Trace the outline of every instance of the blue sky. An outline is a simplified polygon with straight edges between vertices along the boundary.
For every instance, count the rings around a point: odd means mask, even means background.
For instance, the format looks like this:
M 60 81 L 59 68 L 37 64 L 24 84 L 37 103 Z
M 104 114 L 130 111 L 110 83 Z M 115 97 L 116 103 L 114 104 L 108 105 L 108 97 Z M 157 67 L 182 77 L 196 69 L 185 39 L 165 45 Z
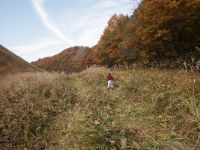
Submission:
M 136 7 L 136 2 L 132 0 L 0 0 L 0 17 L 1 21 L 0 28 L 0 43 L 12 51 L 26 60 L 30 62 L 45 57 L 54 55 L 69 47 L 78 45 L 81 46 L 91 46 L 95 45 L 98 41 L 104 30 L 110 17 L 114 14 L 119 14 L 121 13 L 129 15 L 132 14 L 134 7 Z

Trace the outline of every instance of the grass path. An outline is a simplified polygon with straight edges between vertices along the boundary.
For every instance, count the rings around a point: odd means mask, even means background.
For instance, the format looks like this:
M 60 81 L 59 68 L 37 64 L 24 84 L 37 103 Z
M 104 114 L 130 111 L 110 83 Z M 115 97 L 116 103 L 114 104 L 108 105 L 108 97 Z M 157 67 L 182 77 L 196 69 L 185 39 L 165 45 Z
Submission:
M 105 68 L 91 68 L 80 73 L 76 74 L 67 75 L 63 73 L 42 73 L 36 74 L 28 73 L 15 76 L 9 78 L 5 85 L 1 85 L 0 91 L 2 114 L 2 118 L 0 123 L 2 136 L 4 141 L 11 139 L 14 135 L 16 137 L 11 144 L 4 144 L 6 149 L 20 149 L 26 147 L 30 149 L 67 150 L 116 150 L 120 149 L 131 150 L 169 150 L 169 146 L 182 145 L 181 150 L 190 150 L 186 147 L 194 147 L 193 150 L 200 149 L 199 135 L 200 127 L 200 78 L 198 74 L 175 71 L 167 71 L 140 69 L 121 71 L 117 70 L 113 71 L 114 78 L 118 81 L 119 87 L 112 90 L 107 89 L 105 78 L 109 70 Z
M 88 109 L 92 107 L 87 104 L 91 104 L 91 97 L 96 98 L 95 96 L 99 97 L 100 96 L 104 96 L 107 98 L 105 99 L 109 104 L 110 98 L 114 95 L 116 96 L 118 91 L 116 90 L 107 90 L 106 86 L 106 82 L 103 83 L 100 81 L 102 84 L 100 85 L 96 82 L 91 83 L 91 81 L 88 82 L 88 78 L 86 78 L 82 75 L 76 75 L 76 77 L 73 77 L 71 86 L 73 86 L 76 91 L 77 95 L 78 102 L 77 103 L 71 111 L 67 111 L 60 114 L 55 121 L 54 127 L 55 126 L 59 129 L 56 135 L 58 137 L 56 142 L 59 144 L 55 146 L 59 149 L 64 149 L 68 147 L 67 149 L 84 149 L 83 147 L 79 147 L 82 139 L 75 138 L 77 137 L 70 133 L 72 133 L 74 129 L 74 127 L 78 124 L 79 124 L 80 119 L 81 119 L 84 112 L 88 113 L 90 110 L 90 113 L 95 110 L 96 112 L 95 108 L 96 104 L 91 110 Z M 78 136 L 82 134 L 80 130 L 82 129 L 78 129 L 77 133 Z M 111 109 L 108 103 L 108 108 L 105 109 Z M 87 130 L 91 132 L 94 132 L 89 130 L 94 130 L 92 129 Z M 94 102 L 99 102 L 95 100 L 94 100 Z M 94 120 L 94 122 L 97 121 L 98 120 Z M 94 93 L 94 97 L 92 96 Z M 85 108 L 85 110 L 82 109 Z M 78 142 L 78 144 L 75 143 Z
M 143 150 L 169 150 L 169 146 L 167 146 L 170 141 L 180 141 L 179 144 L 186 143 L 192 146 L 197 136 L 196 131 L 194 140 L 193 141 L 189 135 L 185 135 L 183 130 L 186 130 L 183 121 L 187 121 L 182 113 L 186 108 L 179 100 L 184 95 L 175 95 L 184 89 L 179 90 L 181 85 L 173 84 L 174 81 L 179 84 L 178 79 L 172 79 L 170 74 L 163 74 L 160 77 L 160 72 L 152 74 L 148 72 L 138 71 L 136 75 L 132 72 L 123 72 L 117 71 L 113 73 L 119 78 L 119 88 L 112 90 L 106 90 L 105 72 L 101 73 L 92 73 L 89 75 L 86 73 L 77 74 L 72 77 L 72 85 L 76 91 L 78 101 L 71 111 L 63 112 L 57 119 L 57 124 L 61 129 L 58 137 L 58 149 L 88 150 L 91 149 L 119 149 L 124 146 L 127 150 L 131 149 L 136 150 L 138 149 Z M 177 122 L 182 121 L 175 131 L 174 129 Z M 176 114 L 172 114 L 173 107 L 177 109 Z M 187 127 L 195 127 L 191 124 L 187 123 Z M 168 97 L 168 95 L 173 95 L 173 97 Z M 172 105 L 178 105 L 172 107 Z M 179 149 L 183 150 L 187 149 Z
M 81 110 L 80 109 L 81 102 L 79 101 L 73 108 L 71 111 L 67 111 L 60 114 L 55 121 L 55 122 L 54 126 L 58 127 L 59 130 L 56 132 L 56 136 L 55 134 L 57 140 L 55 141 L 56 145 L 50 147 L 50 149 L 63 149 L 70 150 L 68 149 L 75 150 L 80 149 L 82 148 L 76 145 L 76 141 L 77 140 L 71 133 L 71 129 L 72 129 L 74 124 L 76 124 L 76 121 L 79 119 Z M 80 77 L 76 77 L 72 79 L 71 87 L 72 85 L 76 91 L 78 101 L 79 100 L 81 100 L 87 97 L 87 93 L 91 90 L 88 85 L 83 88 L 84 80 Z

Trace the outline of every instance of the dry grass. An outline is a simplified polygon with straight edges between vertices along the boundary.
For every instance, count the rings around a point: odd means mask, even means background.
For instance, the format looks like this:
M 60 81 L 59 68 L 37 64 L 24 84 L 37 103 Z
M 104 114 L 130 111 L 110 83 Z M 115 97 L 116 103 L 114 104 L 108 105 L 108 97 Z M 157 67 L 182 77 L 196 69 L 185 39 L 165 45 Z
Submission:
M 116 81 L 119 87 L 112 90 L 107 90 L 105 78 L 109 70 L 105 68 L 90 68 L 80 73 L 67 76 L 64 74 L 51 74 L 47 73 L 33 74 L 23 74 L 11 77 L 2 86 L 0 95 L 1 101 L 1 125 L 0 127 L 1 141 L 8 142 L 3 144 L 4 147 L 18 149 L 26 147 L 29 149 L 37 149 L 41 148 L 52 149 L 71 149 L 76 150 L 80 149 L 84 150 L 93 149 L 121 149 L 119 148 L 138 150 L 165 150 L 172 149 L 180 144 L 184 150 L 191 148 L 194 150 L 200 149 L 199 137 L 200 127 L 200 79 L 199 75 L 186 72 L 176 71 L 167 71 L 140 69 L 136 69 L 124 71 L 112 70 L 113 76 L 119 80 Z
M 21 58 L 17 56 L 1 45 L 0 46 L 0 80 L 6 75 L 11 74 L 15 74 L 21 72 L 33 72 L 40 71 L 40 69 L 39 69 L 31 64 L 30 64 Z
M 26 147 L 30 149 L 41 149 L 47 146 L 48 142 L 52 139 L 50 132 L 49 127 L 56 116 L 60 113 L 64 111 L 68 111 L 74 104 L 76 99 L 75 98 L 73 87 L 70 86 L 70 81 L 68 77 L 64 74 L 36 73 L 26 73 L 8 77 L 1 83 L 0 94 L 0 118 L 0 149 L 22 149 Z
M 198 138 L 199 128 L 199 123 L 198 118 L 199 110 L 198 103 L 199 99 L 198 95 L 200 87 L 199 86 L 199 79 L 198 75 L 184 72 L 151 70 L 144 70 L 140 69 L 128 71 L 113 71 L 115 78 L 119 79 L 118 83 L 120 87 L 112 91 L 107 91 L 106 86 L 105 77 L 109 71 L 109 70 L 102 69 L 95 74 L 96 69 L 90 69 L 80 75 L 77 80 L 80 91 L 85 91 L 79 95 L 82 100 L 80 108 L 85 108 L 79 113 L 81 122 L 72 125 L 72 131 L 75 132 L 80 139 L 75 142 L 75 146 L 82 145 L 81 149 L 92 149 L 96 146 L 96 149 L 107 149 L 105 148 L 115 149 L 120 148 L 122 137 L 121 131 L 125 130 L 126 135 L 128 140 L 127 145 L 127 149 L 167 149 L 171 142 L 178 141 L 190 147 L 194 146 Z M 188 98 L 192 98 L 193 100 L 188 102 Z M 85 143 L 85 148 L 82 147 Z

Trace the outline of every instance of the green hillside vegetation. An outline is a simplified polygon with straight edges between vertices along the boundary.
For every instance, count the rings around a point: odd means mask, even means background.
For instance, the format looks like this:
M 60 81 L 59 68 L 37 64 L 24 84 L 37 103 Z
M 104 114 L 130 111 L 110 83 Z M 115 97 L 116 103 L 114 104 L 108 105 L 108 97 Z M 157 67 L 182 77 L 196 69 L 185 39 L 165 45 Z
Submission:
M 86 150 L 90 149 L 103 150 L 109 149 L 152 150 L 175 150 L 175 147 L 183 147 L 178 149 L 183 150 L 189 149 L 196 150 L 200 149 L 200 145 L 199 141 L 200 137 L 200 103 L 200 78 L 198 74 L 181 71 L 175 71 L 145 70 L 140 68 L 127 70 L 112 70 L 115 79 L 119 87 L 112 90 L 107 89 L 105 78 L 107 74 L 110 70 L 105 68 L 91 68 L 82 72 L 69 75 L 56 73 L 26 73 L 8 77 L 5 81 L 0 84 L 0 149 L 4 150 L 11 149 L 47 149 L 51 150 L 62 149 Z

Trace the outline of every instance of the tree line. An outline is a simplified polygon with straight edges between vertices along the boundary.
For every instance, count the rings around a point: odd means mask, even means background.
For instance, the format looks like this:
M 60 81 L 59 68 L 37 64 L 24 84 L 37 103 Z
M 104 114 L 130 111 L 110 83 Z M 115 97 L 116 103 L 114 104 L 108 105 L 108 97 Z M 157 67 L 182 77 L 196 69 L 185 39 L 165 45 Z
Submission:
M 119 15 L 113 15 L 109 21 L 107 26 L 104 31 L 99 41 L 95 47 L 93 47 L 93 54 L 88 57 L 87 61 L 91 62 L 92 61 L 97 64 L 112 66 L 116 64 L 120 64 L 125 62 L 130 64 L 134 62 L 139 62 L 143 64 L 148 64 L 155 61 L 174 60 L 180 60 L 180 57 L 184 59 L 190 57 L 200 58 L 200 12 L 200 0 L 142 0 L 137 9 L 133 12 L 131 16 Z

